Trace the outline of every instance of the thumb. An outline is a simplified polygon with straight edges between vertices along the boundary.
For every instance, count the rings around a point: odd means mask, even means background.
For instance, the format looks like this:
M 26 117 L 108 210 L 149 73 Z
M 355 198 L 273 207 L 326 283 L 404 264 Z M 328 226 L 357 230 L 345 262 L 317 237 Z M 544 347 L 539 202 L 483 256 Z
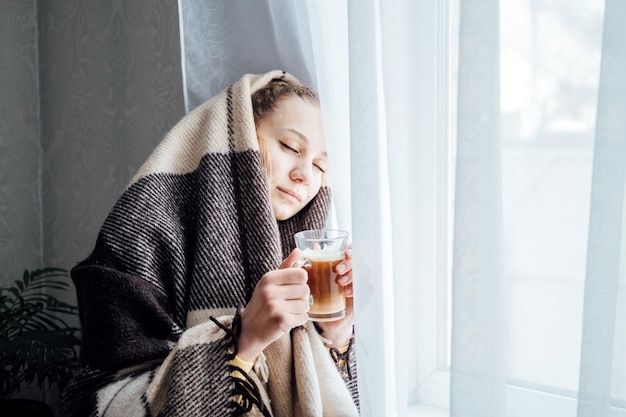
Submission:
M 281 264 L 279 268 L 279 269 L 283 269 L 290 268 L 294 265 L 295 262 L 299 260 L 301 256 L 301 252 L 299 248 L 295 248 L 289 255 Z

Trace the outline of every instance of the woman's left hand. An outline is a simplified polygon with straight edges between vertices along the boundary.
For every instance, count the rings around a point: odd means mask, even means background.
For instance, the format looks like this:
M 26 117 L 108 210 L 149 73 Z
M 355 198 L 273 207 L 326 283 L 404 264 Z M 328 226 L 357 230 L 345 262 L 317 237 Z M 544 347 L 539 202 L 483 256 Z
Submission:
M 327 322 L 318 322 L 317 325 L 323 332 L 322 336 L 332 342 L 329 347 L 341 348 L 347 346 L 352 336 L 354 320 L 353 301 L 352 255 L 350 247 L 345 254 L 345 260 L 335 266 L 335 270 L 337 273 L 337 283 L 343 287 L 343 293 L 346 299 L 346 314 L 344 318 L 335 321 Z

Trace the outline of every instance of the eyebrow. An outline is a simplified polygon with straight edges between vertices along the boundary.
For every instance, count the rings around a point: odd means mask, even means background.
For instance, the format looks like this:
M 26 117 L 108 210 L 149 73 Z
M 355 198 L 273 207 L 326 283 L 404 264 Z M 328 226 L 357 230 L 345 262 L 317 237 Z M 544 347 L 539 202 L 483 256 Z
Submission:
M 309 143 L 309 139 L 303 134 L 297 130 L 293 128 L 286 128 L 282 130 L 284 130 L 292 133 L 296 135 L 299 139 L 308 144 Z M 323 156 L 328 157 L 328 153 L 326 151 L 322 153 Z

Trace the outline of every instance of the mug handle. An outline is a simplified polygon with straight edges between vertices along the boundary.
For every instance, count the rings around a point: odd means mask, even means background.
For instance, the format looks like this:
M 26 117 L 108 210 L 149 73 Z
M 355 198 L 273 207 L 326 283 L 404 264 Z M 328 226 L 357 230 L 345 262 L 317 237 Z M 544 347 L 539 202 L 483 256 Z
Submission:
M 294 268 L 311 267 L 312 265 L 311 261 L 308 259 L 304 258 L 295 262 L 292 266 Z

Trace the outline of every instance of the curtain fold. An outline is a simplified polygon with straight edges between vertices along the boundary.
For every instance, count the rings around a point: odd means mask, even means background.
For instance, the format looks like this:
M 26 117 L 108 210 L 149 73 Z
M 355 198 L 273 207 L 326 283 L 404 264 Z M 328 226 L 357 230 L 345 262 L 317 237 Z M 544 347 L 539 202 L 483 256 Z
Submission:
M 495 417 L 504 416 L 505 394 L 504 328 L 502 254 L 502 210 L 500 157 L 499 0 L 463 0 L 460 6 L 458 80 L 457 145 L 452 292 L 452 317 L 450 411 L 453 416 Z
M 297 3 L 297 12 L 300 22 L 306 21 L 311 41 L 311 50 L 310 55 L 313 62 L 313 76 L 319 93 L 330 158 L 329 159 L 333 194 L 339 198 L 334 198 L 334 217 L 332 226 L 352 232 L 352 226 L 350 197 L 351 193 L 350 174 L 351 170 L 350 149 L 350 112 L 348 52 L 347 2 L 338 2 L 331 0 L 309 0 Z
M 179 0 L 184 40 L 184 56 L 189 110 L 245 73 L 283 68 L 318 89 L 322 103 L 335 193 L 336 225 L 353 233 L 357 354 L 362 416 L 408 416 L 413 406 L 438 406 L 452 417 L 577 417 L 626 415 L 626 243 L 625 233 L 626 107 L 626 6 L 619 0 L 606 0 L 599 97 L 594 119 L 588 115 L 597 88 L 595 20 L 582 29 L 580 17 L 602 9 L 590 0 L 569 15 L 573 3 L 524 0 L 515 3 L 492 0 L 460 0 L 457 107 L 447 107 L 448 62 L 441 63 L 450 46 L 437 34 L 443 7 L 450 8 L 456 1 L 356 0 L 229 2 L 224 1 Z M 447 163 L 455 163 L 454 227 L 450 235 L 439 213 Z M 456 126 L 456 156 L 439 159 L 445 139 L 449 111 Z M 450 369 L 446 357 L 447 308 L 451 308 Z M 439 245 L 452 239 L 452 264 L 439 254 Z M 565 49 L 585 51 L 583 66 Z M 452 271 L 450 300 L 446 293 L 448 265 Z M 592 194 L 589 214 L 586 206 L 588 186 Z M 505 18 L 520 27 L 501 27 Z M 595 143 L 587 126 L 595 124 Z
M 606 0 L 595 139 L 585 290 L 578 410 L 578 417 L 593 417 L 610 416 L 612 394 L 624 399 L 624 394 L 613 387 L 624 387 L 626 376 L 623 366 L 618 365 L 626 360 L 624 322 L 618 321 L 619 301 L 624 302 L 623 293 L 625 289 L 623 236 L 624 232 L 624 198 L 626 187 L 626 27 L 626 4 L 620 1 Z
M 298 10 L 303 4 L 285 0 L 261 0 L 252 2 L 213 0 L 204 1 L 196 0 L 179 0 L 179 10 L 181 25 L 181 37 L 186 98 L 186 111 L 190 111 L 225 88 L 246 73 L 262 73 L 276 69 L 283 69 L 295 75 L 303 82 L 315 86 L 314 70 L 310 34 L 307 21 L 302 21 L 302 14 Z
M 351 178 L 352 223 L 354 244 L 354 268 L 359 271 L 355 288 L 355 305 L 357 345 L 357 362 L 369 364 L 359 368 L 359 395 L 362 400 L 361 411 L 364 416 L 395 416 L 395 367 L 394 344 L 392 244 L 387 157 L 387 140 L 381 59 L 380 6 L 378 0 L 348 0 L 348 7 L 350 90 Z

